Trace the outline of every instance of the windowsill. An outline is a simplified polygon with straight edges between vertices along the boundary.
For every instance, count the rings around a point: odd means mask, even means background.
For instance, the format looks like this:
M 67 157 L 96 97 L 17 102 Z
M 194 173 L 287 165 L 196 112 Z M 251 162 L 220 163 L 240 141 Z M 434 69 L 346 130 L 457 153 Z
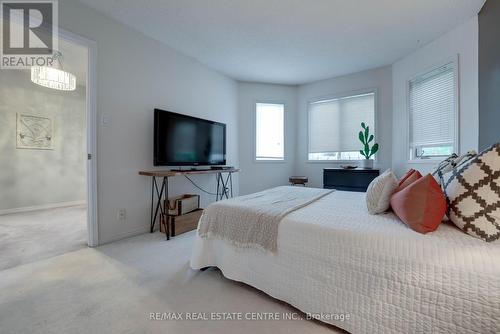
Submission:
M 435 164 L 440 162 L 446 158 L 447 157 L 442 157 L 444 158 L 437 158 L 421 159 L 417 159 L 407 160 L 407 163 L 410 164 Z
M 284 163 L 288 162 L 284 159 L 279 160 L 275 160 L 269 159 L 271 160 L 266 160 L 254 159 L 254 162 L 257 163 Z
M 308 160 L 305 162 L 310 163 L 319 163 L 338 164 L 351 164 L 349 163 L 355 164 L 359 164 L 364 160 Z M 375 159 L 374 162 L 376 162 Z

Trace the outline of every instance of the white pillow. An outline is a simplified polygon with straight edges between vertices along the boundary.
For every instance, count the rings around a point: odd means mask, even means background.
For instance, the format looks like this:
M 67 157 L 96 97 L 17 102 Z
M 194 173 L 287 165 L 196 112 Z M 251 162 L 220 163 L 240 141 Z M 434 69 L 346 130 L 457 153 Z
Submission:
M 395 174 L 389 169 L 373 180 L 369 185 L 366 194 L 366 201 L 368 212 L 371 214 L 377 214 L 382 213 L 389 209 L 390 205 L 390 199 L 394 191 L 398 186 L 398 180 Z

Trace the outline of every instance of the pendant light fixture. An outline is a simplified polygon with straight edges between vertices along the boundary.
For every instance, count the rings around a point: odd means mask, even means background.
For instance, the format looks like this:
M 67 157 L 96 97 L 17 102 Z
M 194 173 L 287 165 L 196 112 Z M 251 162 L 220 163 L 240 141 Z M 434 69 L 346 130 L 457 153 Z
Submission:
M 68 91 L 72 91 L 76 89 L 76 77 L 71 73 L 67 72 L 63 70 L 62 61 L 62 53 L 58 51 L 54 51 L 53 58 L 53 67 L 45 66 L 31 66 L 31 81 L 36 84 L 49 88 L 59 90 Z

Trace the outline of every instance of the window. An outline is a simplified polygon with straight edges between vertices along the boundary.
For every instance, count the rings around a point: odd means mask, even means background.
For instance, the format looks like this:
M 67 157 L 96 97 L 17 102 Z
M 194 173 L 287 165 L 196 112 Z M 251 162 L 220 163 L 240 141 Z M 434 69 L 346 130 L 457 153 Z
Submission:
M 451 155 L 456 147 L 456 84 L 454 63 L 449 63 L 434 70 L 419 76 L 409 82 L 409 131 L 410 159 L 426 159 Z
M 284 160 L 284 111 L 285 107 L 284 104 L 260 103 L 256 103 L 256 160 L 271 160 L 277 161 Z
M 362 147 L 358 134 L 361 129 L 361 123 L 363 122 L 370 127 L 372 133 L 374 133 L 375 106 L 375 93 L 369 93 L 313 102 L 309 104 L 309 138 L 308 159 L 312 161 L 333 160 L 360 160 L 365 159 L 359 152 Z

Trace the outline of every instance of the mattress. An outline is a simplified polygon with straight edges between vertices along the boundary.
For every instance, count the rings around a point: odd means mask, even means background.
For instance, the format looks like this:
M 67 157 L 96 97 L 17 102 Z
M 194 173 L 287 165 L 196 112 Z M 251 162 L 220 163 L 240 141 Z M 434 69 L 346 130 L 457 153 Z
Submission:
M 434 232 L 424 235 L 412 231 L 391 213 L 372 216 L 367 212 L 363 193 L 336 191 L 286 216 L 280 224 L 278 234 L 278 252 L 274 255 L 248 249 L 239 249 L 221 240 L 196 237 L 191 260 L 191 268 L 196 269 L 212 266 L 218 267 L 227 278 L 243 282 L 320 319 L 352 333 L 500 333 L 500 242 L 487 243 L 463 233 L 452 224 L 444 223 Z

